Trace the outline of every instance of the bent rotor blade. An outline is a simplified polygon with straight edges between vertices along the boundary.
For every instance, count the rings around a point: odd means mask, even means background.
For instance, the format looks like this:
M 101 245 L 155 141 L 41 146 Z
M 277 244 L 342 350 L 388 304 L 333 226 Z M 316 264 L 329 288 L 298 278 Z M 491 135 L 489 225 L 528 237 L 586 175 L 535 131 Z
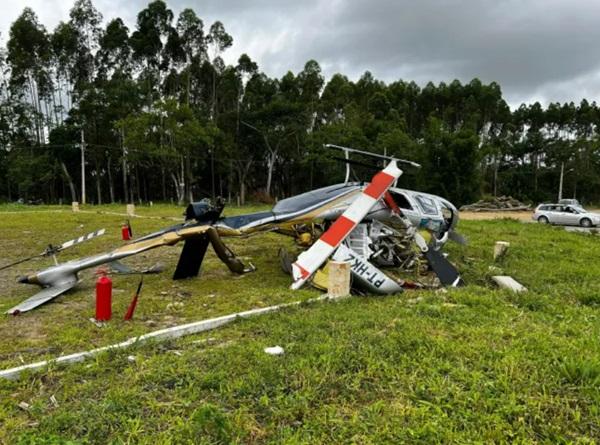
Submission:
M 49 301 L 71 289 L 77 284 L 77 280 L 61 285 L 54 286 L 46 288 L 24 301 L 10 309 L 5 313 L 12 315 L 17 315 L 20 313 L 29 311 Z
M 386 167 L 372 178 L 371 182 L 345 211 L 313 245 L 299 256 L 296 262 L 292 265 L 294 282 L 290 288 L 298 290 L 327 259 L 356 226 L 368 213 L 375 204 L 381 199 L 384 194 L 400 176 L 402 172 L 398 167 L 394 159 Z
M 105 228 L 89 233 L 78 238 L 73 239 L 66 242 L 55 248 L 55 252 L 58 252 L 75 245 L 92 239 L 99 236 L 103 235 L 105 232 Z
M 456 268 L 443 256 L 441 252 L 429 248 L 424 254 L 432 269 L 439 279 L 442 284 L 446 286 L 459 287 L 465 284 Z

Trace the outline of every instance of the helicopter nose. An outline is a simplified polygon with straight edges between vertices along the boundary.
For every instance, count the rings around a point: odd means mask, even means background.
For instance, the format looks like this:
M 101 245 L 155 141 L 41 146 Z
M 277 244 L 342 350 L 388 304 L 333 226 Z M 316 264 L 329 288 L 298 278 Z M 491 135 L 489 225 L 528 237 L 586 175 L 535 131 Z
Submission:
M 22 276 L 17 279 L 18 284 L 19 283 L 23 283 L 25 284 L 29 283 L 29 281 L 28 276 Z

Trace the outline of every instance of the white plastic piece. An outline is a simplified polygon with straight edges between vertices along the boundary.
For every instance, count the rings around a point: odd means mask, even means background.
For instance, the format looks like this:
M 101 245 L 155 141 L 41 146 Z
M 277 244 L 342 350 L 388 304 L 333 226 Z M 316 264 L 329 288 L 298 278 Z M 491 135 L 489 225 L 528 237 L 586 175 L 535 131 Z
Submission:
M 272 347 L 268 347 L 264 348 L 264 352 L 270 355 L 280 355 L 284 354 L 284 349 L 280 346 L 279 345 Z

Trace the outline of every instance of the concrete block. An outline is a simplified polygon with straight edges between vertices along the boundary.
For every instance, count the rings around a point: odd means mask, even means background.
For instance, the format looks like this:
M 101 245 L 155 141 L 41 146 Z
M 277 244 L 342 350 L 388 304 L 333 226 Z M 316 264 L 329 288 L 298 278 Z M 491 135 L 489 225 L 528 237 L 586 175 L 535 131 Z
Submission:
M 493 276 L 492 279 L 500 288 L 512 290 L 514 292 L 524 292 L 528 290 L 526 288 L 510 276 Z
M 350 278 L 351 270 L 349 262 L 333 261 L 328 262 L 328 295 L 332 298 L 342 298 L 350 295 Z
M 510 244 L 509 242 L 501 241 L 497 241 L 494 246 L 494 251 L 493 256 L 494 260 L 496 260 L 504 256 L 509 248 Z

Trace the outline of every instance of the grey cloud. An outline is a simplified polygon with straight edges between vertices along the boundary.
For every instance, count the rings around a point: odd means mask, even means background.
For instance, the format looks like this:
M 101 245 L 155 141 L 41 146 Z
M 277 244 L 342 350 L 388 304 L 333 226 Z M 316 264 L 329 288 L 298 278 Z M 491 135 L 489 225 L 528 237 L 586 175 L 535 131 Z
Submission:
M 590 101 L 600 98 L 600 53 L 596 47 L 600 37 L 600 2 L 592 0 L 436 0 L 382 0 L 374 1 L 352 0 L 228 0 L 191 1 L 172 0 L 167 3 L 176 14 L 186 7 L 192 7 L 209 27 L 214 20 L 221 20 L 234 38 L 234 46 L 226 55 L 226 62 L 233 63 L 241 53 L 246 52 L 271 76 L 281 76 L 288 70 L 299 71 L 308 59 L 317 59 L 327 76 L 339 71 L 355 79 L 368 69 L 379 79 L 391 81 L 401 78 L 423 84 L 428 81 L 450 81 L 456 78 L 466 82 L 476 76 L 485 81 L 498 81 L 511 105 L 515 105 L 522 101 L 577 101 L 586 96 Z M 25 4 L 31 4 L 50 30 L 58 20 L 56 12 L 67 11 L 72 1 L 23 0 L 7 4 L 7 13 L 0 25 L 4 33 Z M 106 20 L 119 15 L 133 28 L 136 14 L 148 2 L 141 0 L 95 0 Z

